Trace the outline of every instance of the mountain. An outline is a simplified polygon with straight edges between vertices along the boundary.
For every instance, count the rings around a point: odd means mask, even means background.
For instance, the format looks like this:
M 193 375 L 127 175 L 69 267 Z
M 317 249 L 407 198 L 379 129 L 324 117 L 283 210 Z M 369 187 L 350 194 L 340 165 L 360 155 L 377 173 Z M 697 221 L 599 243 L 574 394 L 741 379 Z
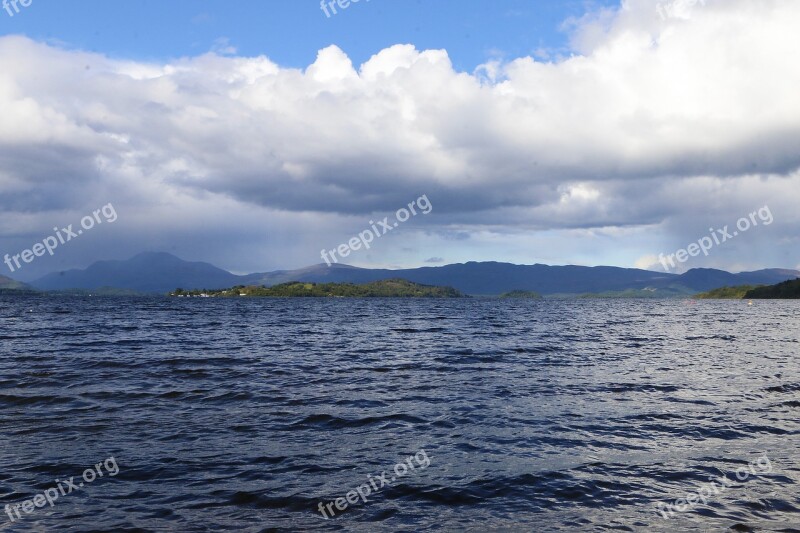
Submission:
M 735 274 L 713 269 L 695 269 L 681 275 L 605 266 L 592 267 L 574 266 L 522 265 L 494 262 L 473 262 L 434 267 L 395 270 L 381 269 L 367 269 L 337 264 L 329 267 L 323 264 L 296 270 L 285 270 L 239 276 L 205 263 L 187 262 L 167 253 L 143 253 L 127 261 L 100 261 L 83 270 L 73 270 L 48 275 L 32 283 L 35 288 L 51 290 L 114 288 L 161 294 L 177 289 L 220 289 L 237 286 L 261 285 L 270 286 L 291 282 L 332 283 L 349 283 L 360 284 L 397 278 L 424 285 L 452 287 L 468 295 L 497 295 L 514 291 L 530 291 L 545 295 L 563 294 L 610 293 L 628 294 L 625 291 L 645 291 L 656 296 L 688 295 L 725 286 L 771 284 L 797 278 L 800 271 L 773 269 Z
M 193 289 L 197 288 L 218 289 L 232 286 L 240 283 L 242 278 L 204 262 L 187 262 L 167 253 L 142 253 L 126 261 L 99 261 L 84 270 L 73 270 L 50 274 L 31 283 L 37 289 L 50 290 L 116 288 L 148 293 L 165 293 L 178 287 Z
M 25 284 L 4 276 L 0 275 L 0 290 L 14 290 L 29 289 L 30 287 Z

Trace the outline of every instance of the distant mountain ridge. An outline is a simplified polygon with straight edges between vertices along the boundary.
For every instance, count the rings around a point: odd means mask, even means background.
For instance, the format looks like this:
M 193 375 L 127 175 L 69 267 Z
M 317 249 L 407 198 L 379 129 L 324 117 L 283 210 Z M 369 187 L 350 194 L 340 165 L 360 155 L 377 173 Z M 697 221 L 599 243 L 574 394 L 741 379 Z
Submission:
M 365 283 L 399 278 L 424 285 L 449 286 L 469 295 L 498 295 L 514 291 L 531 291 L 544 295 L 596 293 L 646 289 L 665 296 L 686 295 L 732 285 L 770 285 L 797 278 L 800 271 L 783 269 L 769 269 L 736 274 L 714 269 L 694 269 L 682 275 L 654 272 L 645 270 L 604 266 L 590 267 L 577 266 L 519 265 L 495 262 L 472 262 L 434 267 L 395 270 L 383 269 L 367 269 L 337 264 L 329 267 L 322 264 L 295 270 L 285 270 L 239 276 L 204 262 L 187 262 L 171 254 L 146 252 L 125 261 L 99 261 L 84 270 L 73 270 L 50 274 L 31 283 L 34 288 L 48 290 L 116 288 L 148 293 L 167 293 L 176 289 L 222 289 L 240 285 L 275 285 L 294 281 L 320 283 Z
M 99 289 L 105 287 L 132 290 L 145 293 L 165 293 L 178 287 L 189 288 L 223 288 L 238 284 L 242 278 L 204 262 L 188 262 L 168 253 L 145 252 L 138 255 L 127 261 L 98 261 L 84 270 L 72 270 L 50 274 L 31 283 L 33 287 L 43 290 L 86 289 Z
M 492 262 L 471 262 L 444 266 L 397 270 L 379 269 L 365 269 L 344 265 L 327 266 L 323 264 L 294 271 L 283 271 L 247 276 L 249 283 L 269 285 L 291 281 L 360 283 L 396 277 L 427 285 L 450 286 L 470 295 L 496 295 L 519 290 L 536 292 L 543 295 L 593 293 L 653 289 L 667 295 L 692 294 L 728 285 L 759 284 L 772 284 L 796 278 L 799 271 L 783 269 L 770 269 L 736 274 L 714 269 L 693 269 L 682 275 L 655 272 L 646 270 L 604 266 L 590 267 L 578 266 L 520 265 Z

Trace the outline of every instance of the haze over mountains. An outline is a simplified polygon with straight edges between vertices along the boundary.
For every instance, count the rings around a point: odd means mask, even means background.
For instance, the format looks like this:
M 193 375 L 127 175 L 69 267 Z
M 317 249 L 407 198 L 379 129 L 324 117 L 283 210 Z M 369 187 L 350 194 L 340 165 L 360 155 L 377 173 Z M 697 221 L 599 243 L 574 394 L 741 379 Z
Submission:
M 335 264 L 330 267 L 323 264 L 296 270 L 287 270 L 239 276 L 204 262 L 187 262 L 169 253 L 141 253 L 128 261 L 99 261 L 84 270 L 72 270 L 50 274 L 31 283 L 35 289 L 50 290 L 117 288 L 146 293 L 166 293 L 175 289 L 217 289 L 243 285 L 274 285 L 291 281 L 360 283 L 397 278 L 428 285 L 449 286 L 471 295 L 497 295 L 515 290 L 535 291 L 544 295 L 595 293 L 645 290 L 665 296 L 697 293 L 725 286 L 748 284 L 773 284 L 800 277 L 800 270 L 770 269 L 735 274 L 715 269 L 694 269 L 680 275 L 643 270 L 601 266 L 595 267 L 571 266 L 526 265 L 492 262 L 476 262 L 399 270 L 367 269 Z
M 230 273 L 207 263 L 185 261 L 171 254 L 147 252 L 139 254 L 129 260 L 121 261 L 97 261 L 84 270 L 72 270 L 49 274 L 29 284 L 35 288 L 44 290 L 97 289 L 106 287 L 131 290 L 147 293 L 165 293 L 179 287 L 187 289 L 208 289 L 229 287 L 241 283 L 242 277 Z

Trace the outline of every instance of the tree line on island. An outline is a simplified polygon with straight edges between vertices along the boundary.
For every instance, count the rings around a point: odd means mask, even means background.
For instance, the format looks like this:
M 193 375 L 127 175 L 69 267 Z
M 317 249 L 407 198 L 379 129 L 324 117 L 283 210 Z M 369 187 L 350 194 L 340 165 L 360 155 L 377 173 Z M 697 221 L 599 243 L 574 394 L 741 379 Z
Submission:
M 800 298 L 800 277 L 798 279 L 787 281 L 774 285 L 769 286 L 757 285 L 747 285 L 732 287 L 724 287 L 696 295 L 696 298 L 701 299 L 796 299 Z
M 342 283 L 289 282 L 271 286 L 247 286 L 241 285 L 226 289 L 212 290 L 186 290 L 179 288 L 169 294 L 173 297 L 210 297 L 225 298 L 248 297 L 268 297 L 281 298 L 314 297 L 368 298 L 373 297 L 410 298 L 469 298 L 471 297 L 451 287 L 444 287 L 419 284 L 401 279 L 389 279 L 362 284 Z M 542 299 L 541 295 L 535 292 L 518 290 L 500 295 L 501 299 Z
M 392 279 L 357 285 L 352 283 L 327 283 L 293 282 L 279 284 L 270 287 L 262 286 L 236 286 L 230 289 L 216 290 L 198 290 L 186 291 L 180 288 L 169 294 L 175 297 L 266 297 L 284 298 L 307 297 L 337 297 L 358 298 L 381 297 L 416 298 L 468 298 L 462 292 L 450 287 L 440 287 L 417 284 L 401 279 Z

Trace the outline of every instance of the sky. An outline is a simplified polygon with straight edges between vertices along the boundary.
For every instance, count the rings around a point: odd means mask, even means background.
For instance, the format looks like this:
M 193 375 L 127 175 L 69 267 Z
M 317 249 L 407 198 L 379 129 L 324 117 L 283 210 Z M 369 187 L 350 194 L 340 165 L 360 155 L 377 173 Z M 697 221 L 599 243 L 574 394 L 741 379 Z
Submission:
M 741 271 L 775 267 L 800 269 L 800 122 L 799 3 L 795 0 L 458 1 L 370 0 L 321 6 L 317 1 L 132 0 L 125 2 L 32 0 L 28 6 L 8 1 L 0 11 L 0 254 L 12 257 L 42 242 L 34 259 L 0 266 L 0 274 L 24 281 L 101 260 L 125 259 L 144 251 L 166 251 L 242 274 L 321 264 L 321 250 L 334 250 L 388 217 L 391 229 L 341 260 L 355 266 L 400 268 L 474 261 L 622 266 L 682 272 L 695 267 Z M 421 197 L 432 206 L 393 226 L 398 211 Z M 690 252 L 684 261 L 662 261 L 682 248 Z

